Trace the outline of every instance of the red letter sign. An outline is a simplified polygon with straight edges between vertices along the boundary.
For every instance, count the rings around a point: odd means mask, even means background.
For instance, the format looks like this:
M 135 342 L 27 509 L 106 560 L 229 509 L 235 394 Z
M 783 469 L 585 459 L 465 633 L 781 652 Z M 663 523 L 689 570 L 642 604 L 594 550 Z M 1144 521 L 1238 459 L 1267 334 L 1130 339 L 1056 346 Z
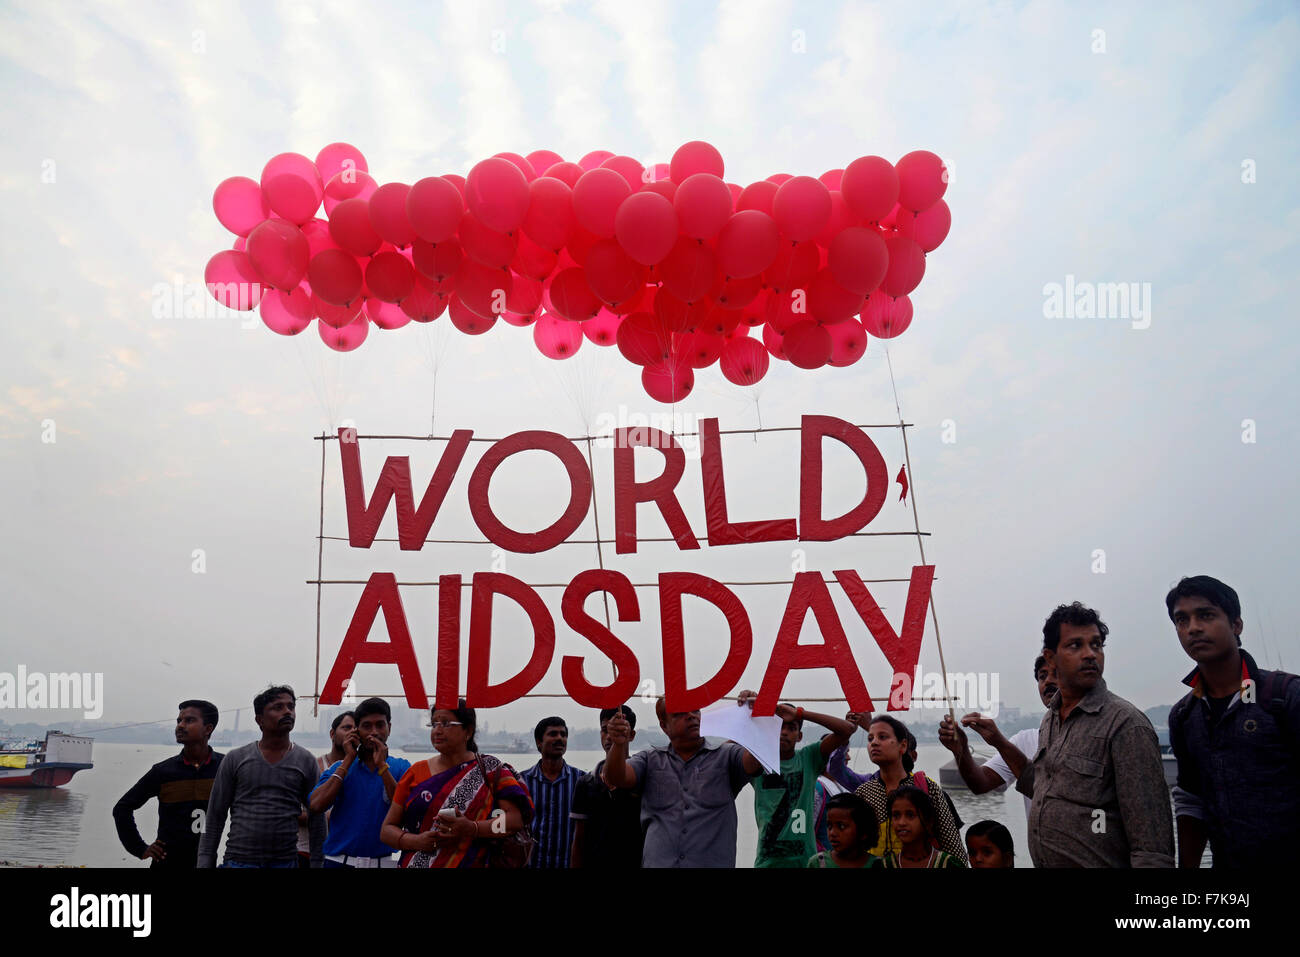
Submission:
M 427 709 L 428 701 L 421 678 L 395 577 L 392 573 L 376 572 L 368 580 L 318 702 L 327 705 L 341 704 L 344 680 L 352 676 L 357 665 L 363 663 L 396 664 L 408 704 L 412 708 Z M 369 642 L 367 638 L 381 607 L 389 637 L 389 642 Z
M 520 580 L 504 574 L 487 572 L 473 575 L 469 640 L 467 706 L 478 708 L 496 707 L 510 702 L 531 691 L 545 674 L 551 662 L 555 645 L 554 625 L 548 610 L 534 589 Z M 510 598 L 522 607 L 531 620 L 533 631 L 533 651 L 526 665 L 513 677 L 496 685 L 489 684 L 489 668 L 491 652 L 491 625 L 493 598 L 496 593 Z
M 635 553 L 637 549 L 636 532 L 637 528 L 636 505 L 641 502 L 654 502 L 680 549 L 699 549 L 699 545 L 675 494 L 675 488 L 685 469 L 684 451 L 673 436 L 653 428 L 619 428 L 614 433 L 614 480 L 616 553 Z M 643 482 L 635 481 L 635 446 L 653 447 L 661 451 L 665 460 L 664 470 L 657 478 Z
M 903 675 L 907 676 L 906 689 L 899 697 L 901 707 L 895 708 L 893 695 L 890 702 L 890 710 L 906 710 L 910 707 L 911 691 L 911 677 L 915 672 L 924 630 L 926 609 L 929 603 L 935 566 L 913 566 L 900 635 L 894 631 L 863 581 L 854 570 L 834 571 L 835 576 L 890 663 L 895 676 Z
M 594 646 L 609 658 L 615 668 L 615 679 L 608 685 L 593 685 L 584 677 L 583 658 L 573 655 L 564 655 L 561 665 L 561 674 L 564 687 L 574 702 L 585 707 L 600 709 L 622 705 L 634 695 L 640 676 L 639 665 L 634 653 L 603 624 L 583 610 L 587 596 L 600 589 L 614 594 L 619 621 L 640 621 L 639 605 L 634 587 L 626 576 L 616 571 L 591 569 L 579 573 L 564 591 L 562 602 L 562 614 L 567 624 L 576 632 L 589 639 Z
M 802 417 L 801 440 L 799 533 L 802 541 L 832 541 L 852 534 L 869 524 L 878 514 L 886 499 L 889 483 L 885 462 L 877 447 L 867 435 L 847 421 L 830 416 L 806 415 Z M 851 449 L 863 465 L 866 477 L 866 491 L 862 501 L 850 511 L 837 519 L 825 520 L 821 514 L 823 479 L 822 437 L 835 438 Z
M 471 476 L 468 493 L 471 512 L 476 524 L 489 540 L 507 550 L 523 553 L 535 553 L 550 549 L 561 543 L 580 526 L 585 517 L 592 492 L 592 480 L 589 468 L 581 452 L 568 440 L 554 432 L 540 431 L 522 431 L 496 442 L 480 461 Z M 566 468 L 571 485 L 571 501 L 560 519 L 547 528 L 535 533 L 521 533 L 506 527 L 493 513 L 489 499 L 489 485 L 495 470 L 508 456 L 527 449 L 545 450 L 556 456 Z
M 742 604 L 735 594 L 713 579 L 692 572 L 660 573 L 659 580 L 660 606 L 665 689 L 665 707 L 670 713 L 698 710 L 729 693 L 744 672 L 752 647 L 752 632 L 749 620 Z M 699 687 L 692 689 L 687 686 L 683 620 L 681 598 L 682 594 L 691 594 L 709 601 L 723 611 L 730 629 L 729 649 L 726 660 L 714 676 Z

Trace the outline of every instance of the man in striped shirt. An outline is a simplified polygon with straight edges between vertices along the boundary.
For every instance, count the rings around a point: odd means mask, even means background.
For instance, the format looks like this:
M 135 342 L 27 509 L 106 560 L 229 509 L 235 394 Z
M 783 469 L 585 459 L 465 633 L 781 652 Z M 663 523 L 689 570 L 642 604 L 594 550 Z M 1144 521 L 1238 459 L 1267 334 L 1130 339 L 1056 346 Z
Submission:
M 553 716 L 542 719 L 535 727 L 535 740 L 542 759 L 519 776 L 529 791 L 534 803 L 535 814 L 530 827 L 536 844 L 528 866 L 536 868 L 568 868 L 572 840 L 573 824 L 570 815 L 575 789 L 584 772 L 567 764 L 563 759 L 567 748 L 567 726 L 562 718 Z

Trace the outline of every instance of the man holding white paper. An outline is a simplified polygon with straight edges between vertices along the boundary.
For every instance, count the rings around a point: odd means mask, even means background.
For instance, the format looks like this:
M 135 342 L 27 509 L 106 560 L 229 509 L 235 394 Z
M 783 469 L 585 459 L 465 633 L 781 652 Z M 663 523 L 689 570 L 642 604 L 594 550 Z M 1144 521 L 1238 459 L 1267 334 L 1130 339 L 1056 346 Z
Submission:
M 776 716 L 781 722 L 779 734 L 779 768 L 750 774 L 754 790 L 754 808 L 759 837 L 754 865 L 758 868 L 803 868 L 817 852 L 814 817 L 817 778 L 825 771 L 829 755 L 848 742 L 856 728 L 855 724 L 844 719 L 783 703 L 776 707 Z M 805 719 L 831 731 L 816 742 L 798 748 Z M 743 691 L 737 700 L 749 710 L 757 696 L 753 691 Z M 766 719 L 750 718 L 754 723 Z
M 737 816 L 734 800 L 753 775 L 761 773 L 762 765 L 746 750 L 731 740 L 711 748 L 700 733 L 701 711 L 667 713 L 661 696 L 655 706 L 661 728 L 670 740 L 668 746 L 650 748 L 628 757 L 629 724 L 620 711 L 606 725 L 611 742 L 601 777 L 610 788 L 637 788 L 642 792 L 641 821 L 645 833 L 642 867 L 735 867 Z

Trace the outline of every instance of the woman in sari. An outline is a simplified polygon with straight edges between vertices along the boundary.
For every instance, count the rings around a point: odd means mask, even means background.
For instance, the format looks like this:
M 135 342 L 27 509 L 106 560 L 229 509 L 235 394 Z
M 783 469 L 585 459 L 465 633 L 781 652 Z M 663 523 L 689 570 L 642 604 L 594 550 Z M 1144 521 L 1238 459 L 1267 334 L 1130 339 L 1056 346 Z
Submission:
M 398 783 L 381 832 L 381 841 L 401 851 L 401 867 L 489 867 L 502 841 L 530 822 L 534 808 L 526 788 L 518 781 L 513 768 L 491 755 L 478 754 L 474 738 L 476 714 L 461 698 L 456 709 L 434 709 L 431 713 L 431 742 L 437 753 L 432 758 L 414 763 Z

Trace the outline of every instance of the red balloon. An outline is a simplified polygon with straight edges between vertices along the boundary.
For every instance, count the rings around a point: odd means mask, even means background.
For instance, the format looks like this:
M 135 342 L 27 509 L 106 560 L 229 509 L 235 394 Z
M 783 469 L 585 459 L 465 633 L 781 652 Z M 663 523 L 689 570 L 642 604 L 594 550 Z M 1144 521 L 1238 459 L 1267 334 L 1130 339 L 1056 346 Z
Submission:
M 601 241 L 601 237 L 587 230 L 580 225 L 575 225 L 573 234 L 566 246 L 564 251 L 575 264 L 580 265 L 584 262 L 589 251 L 596 243 Z M 562 260 L 558 265 L 563 269 L 565 264 Z
M 240 311 L 248 311 L 258 305 L 267 289 L 246 252 L 229 250 L 216 253 L 209 261 L 205 269 L 205 282 L 211 295 L 228 308 Z
M 916 212 L 925 210 L 941 199 L 947 188 L 947 170 L 940 157 L 930 151 L 912 151 L 900 159 L 895 167 L 899 178 L 899 190 L 898 203 L 906 209 Z
M 527 317 L 531 319 L 540 307 L 542 302 L 542 286 L 541 282 L 519 275 L 512 275 L 510 287 L 506 293 L 506 311 L 521 317 Z
M 719 360 L 725 344 L 723 336 L 703 331 L 682 333 L 673 344 L 672 351 L 686 359 L 690 366 L 695 369 L 706 368 Z
M 748 337 L 728 341 L 724 347 L 720 362 L 720 369 L 727 380 L 738 386 L 750 386 L 760 381 L 766 373 L 770 363 L 768 351 L 759 341 Z
M 517 250 L 517 234 L 500 232 L 490 228 L 478 220 L 471 211 L 467 211 L 462 217 L 459 229 L 459 238 L 464 253 L 467 257 L 485 265 L 496 268 L 505 268 L 510 264 Z
M 615 345 L 617 341 L 617 332 L 625 318 L 612 313 L 606 309 L 602 309 L 597 316 L 580 324 L 584 336 L 590 341 L 599 346 L 606 347 Z
M 601 241 L 592 247 L 584 263 L 584 274 L 588 285 L 595 294 L 606 303 L 614 304 L 626 301 L 639 293 L 644 286 L 646 275 L 646 269 L 630 257 L 613 239 Z
M 491 329 L 496 324 L 496 317 L 486 318 L 469 309 L 455 293 L 449 298 L 448 307 L 448 314 L 451 321 L 456 328 L 467 335 L 480 335 Z
M 714 283 L 716 264 L 714 253 L 706 244 L 683 237 L 678 240 L 669 256 L 660 264 L 659 269 L 664 288 L 683 301 L 693 302 L 703 298 L 710 290 Z
M 846 228 L 858 225 L 858 221 L 856 217 L 843 200 L 839 191 L 833 190 L 830 192 L 831 202 L 831 213 L 826 224 L 815 238 L 817 243 L 824 249 L 828 249 L 835 237 Z
M 377 233 L 386 241 L 399 248 L 408 246 L 418 237 L 406 214 L 406 206 L 410 190 L 410 185 L 399 183 L 388 183 L 378 188 L 369 200 L 369 213 L 372 225 Z
M 612 238 L 615 234 L 615 217 L 620 204 L 631 194 L 631 190 L 624 178 L 613 170 L 598 168 L 585 172 L 573 188 L 573 205 L 577 221 L 581 226 L 600 238 Z
M 415 271 L 410 261 L 400 253 L 393 251 L 381 251 L 369 260 L 364 270 L 364 281 L 372 296 L 389 303 L 397 303 L 412 292 L 415 281 Z
M 781 360 L 785 360 L 786 356 L 782 348 L 783 336 L 769 325 L 762 326 L 762 341 L 764 346 L 773 358 Z
M 831 212 L 830 191 L 819 181 L 809 176 L 799 176 L 782 183 L 773 198 L 773 217 L 785 237 L 793 241 L 813 240 L 829 220 Z
M 534 342 L 540 351 L 549 358 L 557 360 L 566 359 L 577 353 L 584 338 L 581 325 L 561 319 L 549 313 L 544 313 L 533 326 Z
M 864 295 L 846 289 L 836 282 L 829 269 L 820 269 L 808 287 L 807 307 L 811 317 L 824 324 L 828 325 L 849 319 L 861 309 Z
M 810 369 L 820 368 L 829 362 L 832 350 L 831 336 L 825 327 L 810 319 L 805 319 L 791 326 L 784 334 L 782 340 L 782 347 L 788 360 L 799 368 Z
M 689 395 L 694 385 L 694 373 L 688 362 L 678 356 L 670 356 L 659 363 L 643 368 L 641 376 L 643 387 L 649 396 L 659 402 L 667 403 L 680 401 Z
M 845 321 L 826 327 L 832 342 L 832 348 L 829 364 L 836 367 L 847 367 L 858 361 L 866 351 L 868 335 L 858 321 Z
M 828 252 L 828 264 L 831 274 L 839 285 L 860 295 L 868 294 L 880 285 L 888 269 L 889 263 L 889 253 L 885 242 L 874 228 L 854 226 L 843 230 L 831 243 Z
M 525 235 L 518 233 L 518 245 L 509 265 L 515 271 L 534 280 L 543 281 L 555 270 L 558 260 L 557 254 L 535 243 Z
M 819 254 L 816 244 L 811 242 L 791 243 L 783 242 L 772 265 L 764 273 L 764 280 L 769 287 L 784 291 L 805 287 L 819 267 Z
M 529 186 L 529 206 L 522 224 L 522 231 L 538 245 L 549 250 L 558 250 L 568 242 L 575 225 L 572 189 L 560 179 L 548 175 L 535 179 Z
M 673 201 L 680 229 L 683 235 L 696 239 L 705 240 L 714 238 L 727 222 L 733 211 L 733 200 L 727 185 L 717 176 L 707 173 L 696 173 L 679 183 Z
M 247 177 L 237 176 L 224 180 L 217 186 L 213 196 L 213 209 L 219 221 L 229 230 L 239 236 L 246 236 L 259 224 L 271 217 L 271 210 L 258 183 Z
M 552 279 L 549 288 L 549 296 L 555 312 L 564 319 L 575 322 L 587 320 L 595 316 L 600 310 L 602 303 L 589 287 L 582 268 L 573 267 L 559 271 Z
M 364 311 L 373 324 L 384 330 L 394 330 L 409 324 L 412 317 L 407 313 L 395 302 L 387 302 L 377 298 L 366 298 L 364 302 Z
M 666 358 L 669 352 L 669 338 L 663 333 L 659 321 L 652 313 L 639 312 L 624 317 L 616 332 L 616 343 L 621 354 L 629 361 L 635 364 L 645 366 L 655 364 Z
M 730 309 L 740 309 L 752 302 L 763 289 L 763 279 L 761 274 L 745 278 L 729 278 L 716 293 L 715 298 L 719 304 Z
M 460 193 L 463 199 L 465 195 L 466 179 L 458 174 L 446 173 L 442 177 L 455 186 Z
M 323 201 L 326 215 L 331 216 L 339 203 L 352 198 L 368 200 L 378 188 L 377 182 L 366 172 L 352 171 L 345 171 L 334 175 L 325 185 Z
M 676 150 L 670 162 L 669 175 L 674 182 L 680 184 L 693 175 L 704 173 L 720 178 L 724 176 L 725 168 L 723 158 L 717 149 L 704 141 L 692 141 L 684 144 Z
M 596 150 L 584 155 L 579 161 L 579 165 L 583 171 L 588 171 L 599 167 L 606 160 L 614 156 L 612 152 L 604 150 Z
M 692 327 L 694 320 L 691 305 L 675 296 L 665 288 L 660 288 L 655 295 L 652 308 L 660 330 L 666 341 L 671 334 L 684 332 Z
M 903 221 L 898 222 L 900 234 L 914 239 L 925 253 L 931 252 L 941 244 L 946 237 L 951 227 L 951 212 L 945 201 L 940 199 L 930 207 L 917 214 L 905 212 L 900 215 L 907 217 L 905 226 Z
M 419 322 L 432 322 L 446 310 L 448 296 L 439 292 L 434 285 L 422 276 L 417 276 L 413 291 L 399 303 L 400 309 L 413 320 Z
M 550 177 L 559 179 L 572 189 L 585 171 L 583 167 L 571 162 L 560 162 L 547 169 L 544 175 Z
M 792 174 L 778 173 L 767 177 L 767 181 L 777 185 L 778 187 L 793 178 Z
M 894 298 L 879 290 L 868 297 L 861 314 L 862 324 L 867 333 L 878 338 L 887 339 L 898 336 L 910 326 L 913 311 L 910 299 L 906 296 Z
M 301 231 L 308 242 L 310 255 L 314 256 L 325 249 L 332 248 L 339 248 L 329 233 L 329 223 L 322 219 L 312 219 L 300 227 Z
M 635 261 L 646 266 L 656 265 L 664 260 L 672 250 L 678 235 L 678 219 L 672 203 L 657 193 L 647 191 L 630 195 L 619 207 L 615 216 L 615 235 L 621 248 Z
M 464 260 L 455 278 L 456 295 L 465 307 L 485 319 L 494 319 L 507 311 L 508 296 L 513 286 L 512 274 L 506 269 L 489 267 L 471 260 Z
M 755 210 L 772 215 L 773 201 L 778 188 L 776 183 L 765 180 L 750 184 L 744 189 L 736 203 L 736 211 L 747 210 Z
M 845 202 L 861 219 L 868 221 L 881 221 L 893 208 L 899 195 L 899 176 L 893 165 L 883 158 L 876 156 L 866 156 L 854 160 L 845 169 L 840 188 Z
M 655 193 L 662 196 L 671 203 L 675 197 L 677 186 L 673 181 L 666 179 L 661 179 L 651 183 L 645 184 L 641 187 L 641 192 L 648 192 Z
M 337 305 L 326 302 L 313 293 L 312 298 L 313 313 L 319 317 L 320 323 L 337 329 L 345 327 L 357 319 L 361 312 L 364 304 L 363 298 L 359 296 L 352 302 L 346 305 Z
M 495 157 L 507 160 L 517 167 L 524 176 L 526 181 L 530 182 L 538 176 L 537 168 L 526 158 L 517 153 L 507 152 L 495 153 Z
M 249 258 L 257 272 L 267 284 L 281 290 L 295 290 L 306 274 L 311 255 L 309 243 L 298 227 L 284 220 L 272 219 L 261 223 L 249 233 L 246 248 Z
M 305 156 L 293 153 L 283 153 L 272 158 L 264 167 L 260 181 L 261 189 L 272 211 L 294 224 L 301 224 L 312 218 L 323 200 L 323 183 L 315 164 Z
M 361 294 L 363 277 L 361 268 L 356 259 L 343 249 L 325 250 L 312 258 L 308 270 L 308 280 L 315 296 L 329 304 L 343 306 L 358 300 Z
M 757 210 L 745 210 L 732 215 L 718 236 L 717 251 L 718 266 L 727 277 L 744 278 L 757 276 L 774 263 L 780 246 L 779 232 L 775 222 L 769 215 Z
M 265 325 L 278 334 L 287 336 L 299 334 L 311 323 L 313 312 L 310 292 L 300 286 L 290 291 L 274 290 L 268 291 L 261 301 L 259 311 Z
M 915 241 L 904 236 L 896 236 L 885 240 L 889 256 L 888 270 L 879 288 L 888 295 L 896 297 L 908 294 L 920 283 L 925 271 L 925 254 Z
M 441 282 L 456 274 L 463 259 L 463 250 L 459 243 L 454 240 L 449 240 L 436 244 L 428 243 L 417 239 L 412 246 L 412 260 L 415 267 L 422 275 L 437 282 Z
M 639 161 L 627 156 L 613 156 L 600 163 L 601 168 L 611 169 L 619 173 L 627 182 L 631 190 L 635 191 L 639 190 L 645 181 L 645 169 Z
M 364 156 L 357 148 L 349 144 L 339 142 L 328 145 L 320 150 L 315 162 L 320 178 L 327 183 L 336 175 L 347 172 L 368 172 L 368 166 Z
M 807 303 L 807 290 L 797 289 L 790 292 L 777 291 L 767 297 L 764 320 L 777 334 L 783 334 L 794 324 L 809 318 L 809 311 Z
M 635 295 L 628 299 L 620 302 L 606 305 L 604 309 L 618 316 L 625 316 L 638 311 L 646 311 L 652 308 L 657 285 L 644 285 Z
M 818 178 L 832 193 L 841 189 L 842 178 L 845 171 L 844 169 L 836 169 L 825 172 Z
M 460 193 L 453 184 L 442 177 L 428 177 L 415 182 L 406 196 L 406 217 L 417 237 L 429 243 L 440 243 L 455 236 L 465 210 L 464 202 Z
M 555 164 L 563 162 L 562 156 L 552 151 L 541 149 L 526 154 L 526 158 L 538 175 L 546 175 L 546 171 Z
M 372 224 L 369 201 L 357 198 L 343 201 L 336 206 L 329 220 L 329 228 L 330 236 L 341 249 L 354 256 L 363 257 L 371 255 L 379 249 L 383 239 Z
M 530 200 L 528 179 L 517 165 L 508 158 L 493 157 L 476 163 L 466 180 L 466 199 L 469 210 L 483 225 L 498 232 L 506 233 L 519 227 L 528 211 Z
M 340 328 L 336 328 L 324 323 L 317 323 L 318 331 L 323 342 L 332 349 L 339 352 L 349 352 L 358 348 L 365 340 L 368 334 L 369 323 L 365 316 L 359 316 L 354 321 Z

